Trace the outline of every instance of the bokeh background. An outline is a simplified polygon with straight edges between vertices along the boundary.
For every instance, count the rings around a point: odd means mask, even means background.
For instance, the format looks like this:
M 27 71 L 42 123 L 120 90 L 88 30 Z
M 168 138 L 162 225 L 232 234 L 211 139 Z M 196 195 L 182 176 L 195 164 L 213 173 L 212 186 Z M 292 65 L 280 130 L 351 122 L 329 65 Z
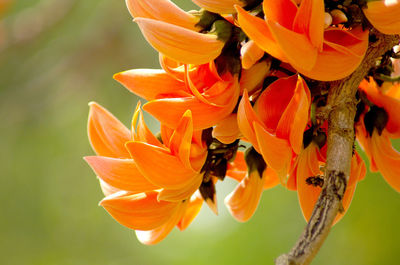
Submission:
M 89 101 L 97 101 L 119 117 L 125 124 L 129 124 L 137 98 L 112 79 L 113 73 L 133 68 L 158 68 L 158 54 L 146 43 L 127 11 L 123 0 L 15 0 L 1 16 L 0 33 L 0 231 L 0 264 L 59 265 L 114 265 L 191 264 L 195 265 L 226 264 L 272 264 L 275 257 L 291 248 L 305 225 L 297 200 L 297 194 L 278 187 L 264 192 L 259 208 L 250 222 L 240 224 L 230 217 L 223 204 L 223 199 L 236 185 L 228 180 L 218 184 L 219 212 L 218 218 L 205 206 L 198 217 L 186 231 L 180 232 L 176 229 L 162 242 L 155 246 L 143 246 L 136 240 L 134 232 L 118 224 L 97 204 L 103 197 L 94 174 L 81 157 L 93 154 L 88 142 L 86 128 Z M 399 240 L 400 196 L 386 184 L 378 174 L 368 174 L 365 180 L 359 183 L 350 209 L 341 222 L 336 225 L 313 264 L 329 264 L 398 265 Z M 189 0 L 174 1 L 187 10 L 195 7 Z M 151 127 L 156 131 L 156 123 Z M 400 141 L 395 144 L 400 148 Z

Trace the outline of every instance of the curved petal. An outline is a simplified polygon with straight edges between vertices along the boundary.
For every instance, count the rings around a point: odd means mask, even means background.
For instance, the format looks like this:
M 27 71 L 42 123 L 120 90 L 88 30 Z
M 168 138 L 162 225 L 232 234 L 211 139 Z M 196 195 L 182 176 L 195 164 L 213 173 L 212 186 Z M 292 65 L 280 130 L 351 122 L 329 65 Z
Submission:
M 317 202 L 321 189 L 319 186 L 310 185 L 305 180 L 309 177 L 319 175 L 320 173 L 319 165 L 317 157 L 317 147 L 313 142 L 298 156 L 297 167 L 297 185 L 298 197 L 304 218 L 308 221 L 311 216 L 313 210 L 316 202 Z
M 318 50 L 322 50 L 322 46 L 324 38 L 324 25 L 325 9 L 323 0 L 303 0 L 301 3 L 293 23 L 293 30 L 299 33 L 306 34 L 309 38 L 313 46 L 317 48 Z
M 259 151 L 259 147 L 255 132 L 254 131 L 253 123 L 257 122 L 258 123 L 262 124 L 261 120 L 259 119 L 257 115 L 254 111 L 249 101 L 247 91 L 245 90 L 241 100 L 239 104 L 237 118 L 238 126 L 241 132 L 248 141 L 250 141 L 256 150 Z
M 177 26 L 160 21 L 144 18 L 136 18 L 135 20 L 138 24 L 146 40 L 158 51 L 174 60 L 188 64 L 194 64 L 198 65 L 207 63 L 219 56 L 225 43 L 217 39 L 217 35 L 204 34 L 193 31 Z
M 240 51 L 241 55 L 241 60 L 243 69 L 248 69 L 252 67 L 255 63 L 263 57 L 264 53 L 264 52 L 261 48 L 257 46 L 253 40 L 250 40 L 242 46 Z
M 240 132 L 237 121 L 237 114 L 231 114 L 219 122 L 214 128 L 212 132 L 212 136 L 217 139 L 221 142 L 225 144 L 229 144 L 234 142 L 236 139 L 240 138 L 241 133 Z
M 103 181 L 103 180 L 99 178 L 99 183 L 102 191 L 105 196 L 108 196 L 115 193 L 120 192 L 121 192 L 121 190 L 114 187 Z
M 371 139 L 371 147 L 375 162 L 378 169 L 388 184 L 394 189 L 398 192 L 400 192 L 400 152 L 399 152 L 393 148 L 389 138 L 383 133 L 380 137 L 375 129 Z
M 239 88 L 236 78 L 233 83 L 228 86 L 224 93 L 217 95 L 213 98 L 209 99 L 209 101 L 219 103 L 218 101 L 225 103 L 223 107 L 218 107 L 203 103 L 195 97 L 163 99 L 151 101 L 144 105 L 143 108 L 163 124 L 164 124 L 171 128 L 175 128 L 186 110 L 191 110 L 193 119 L 193 129 L 198 130 L 205 129 L 213 126 L 232 112 L 236 105 L 239 94 Z
M 294 19 L 295 19 L 298 8 L 295 2 L 291 0 L 263 0 L 263 11 L 267 19 L 273 21 L 277 22 L 285 28 L 292 29 Z
M 217 1 L 213 0 L 192 0 L 195 4 L 204 9 L 215 13 L 224 14 L 232 14 L 236 12 L 234 6 L 235 5 L 244 6 L 245 2 L 241 0 L 219 0 Z
M 99 178 L 108 184 L 116 188 L 136 193 L 151 191 L 159 188 L 159 187 L 151 183 L 140 173 L 132 159 L 119 159 L 106 157 L 96 156 L 90 156 L 84 158 L 86 161 L 92 168 Z
M 171 136 L 169 143 L 169 147 L 171 151 L 172 155 L 178 156 L 182 164 L 187 168 L 191 168 L 190 159 L 189 161 L 190 155 L 191 145 L 193 133 L 193 128 L 192 115 L 190 110 L 187 110 L 183 115 L 176 128 Z
M 169 75 L 169 74 L 162 70 L 148 69 L 134 69 L 130 70 L 121 72 L 114 75 L 113 78 L 119 82 L 129 90 L 135 94 L 147 100 L 153 100 L 158 98 L 171 97 L 183 97 L 191 95 L 185 91 L 185 86 L 184 82 L 179 81 Z
M 267 165 L 276 171 L 283 185 L 285 185 L 287 181 L 287 175 L 291 160 L 292 156 L 292 150 L 287 140 L 279 138 L 271 134 L 267 131 L 258 123 L 254 122 L 253 124 L 255 132 L 261 153 Z
M 284 27 L 273 21 L 266 20 L 267 24 L 274 38 L 282 50 L 289 63 L 296 69 L 298 68 L 307 70 L 311 70 L 315 65 L 317 58 L 318 53 L 318 49 L 314 46 L 306 36 L 290 30 Z
M 282 115 L 277 126 L 276 131 L 276 136 L 284 138 L 288 138 L 294 152 L 297 154 L 299 153 L 302 147 L 303 143 L 303 134 L 309 120 L 309 110 L 311 102 L 311 98 L 309 90 L 307 85 L 303 79 L 299 75 L 298 77 L 296 87 L 294 91 L 293 96 L 290 101 Z
M 265 21 L 263 19 L 253 16 L 248 13 L 242 8 L 238 6 L 235 6 L 238 14 L 238 22 L 240 26 L 247 36 L 251 39 L 262 49 L 274 57 L 280 59 L 281 61 L 288 62 L 281 47 L 277 43 Z
M 191 182 L 186 185 L 186 186 L 179 189 L 164 189 L 160 191 L 158 198 L 158 200 L 170 201 L 174 202 L 175 201 L 179 201 L 188 200 L 196 191 L 200 186 L 202 182 L 203 178 L 203 174 L 197 174 L 192 177 Z
M 263 186 L 265 179 L 259 175 L 257 171 L 253 171 L 250 175 L 246 176 L 237 186 L 233 192 L 228 195 L 225 199 L 225 204 L 231 214 L 237 221 L 241 222 L 245 222 L 249 220 L 253 215 L 258 206 L 261 196 L 263 190 Z
M 400 1 L 396 0 L 392 1 L 387 1 L 382 0 L 378 1 L 368 1 L 367 8 L 363 10 L 364 14 L 374 27 L 383 33 L 388 34 L 400 34 L 400 19 L 399 21 L 400 13 Z
M 154 135 L 147 126 L 144 120 L 144 117 L 142 112 L 140 108 L 141 104 L 140 100 L 138 103 L 132 119 L 131 131 L 132 131 L 134 141 L 139 141 L 147 143 L 155 146 L 162 147 L 162 145 L 160 142 Z
M 370 172 L 374 172 L 378 171 L 375 161 L 372 154 L 371 140 L 368 134 L 367 133 L 363 122 L 361 122 L 355 126 L 356 132 L 356 138 L 358 142 L 370 161 Z M 363 116 L 361 116 L 361 120 L 363 120 Z
M 154 229 L 164 224 L 177 210 L 179 203 L 166 202 L 157 200 L 157 192 L 151 192 L 135 194 L 121 192 L 109 196 L 103 199 L 100 203 L 114 219 L 123 225 L 131 229 L 146 230 Z
M 282 113 L 284 113 L 294 96 L 298 82 L 298 75 L 294 75 L 286 78 L 280 78 L 267 87 L 261 94 L 256 102 L 254 106 L 254 110 L 262 121 L 262 122 L 270 132 L 276 132 L 278 136 L 282 138 L 289 139 L 290 132 L 290 128 L 283 130 L 283 128 L 279 128 L 278 126 L 282 118 Z M 289 128 L 291 122 L 289 120 Z
M 140 172 L 152 183 L 163 188 L 170 189 L 179 189 L 185 187 L 191 183 L 193 178 L 198 173 L 190 168 L 184 168 L 178 157 L 172 155 L 164 149 L 159 147 L 140 142 L 133 141 L 126 144 L 126 146 L 135 162 Z
M 330 47 L 344 54 L 357 57 L 363 58 L 366 52 L 368 46 L 368 42 L 369 30 L 363 30 L 362 27 L 357 27 L 351 30 L 347 30 L 336 28 L 330 28 L 325 30 L 324 37 L 324 43 Z
M 191 198 L 189 202 L 185 212 L 180 220 L 177 225 L 178 228 L 182 231 L 186 229 L 198 214 L 200 211 L 203 204 L 203 200 L 199 194 L 194 194 Z
M 244 177 L 246 176 L 247 172 L 247 166 L 244 157 L 244 152 L 242 151 L 237 151 L 234 161 L 229 163 L 227 169 L 226 176 L 231 178 L 239 182 L 241 182 Z
M 125 147 L 125 143 L 131 140 L 131 134 L 129 130 L 116 118 L 112 114 L 102 107 L 94 102 L 89 103 L 90 107 L 88 125 L 88 132 L 89 140 L 93 149 L 98 155 L 111 157 L 118 158 L 130 158 L 129 153 Z
M 265 78 L 271 73 L 270 69 L 271 65 L 271 61 L 262 61 L 254 65 L 250 68 L 248 69 L 243 69 L 241 73 L 240 84 L 240 94 L 243 94 L 243 90 L 247 90 L 250 95 L 256 90 L 260 88 L 262 85 Z
M 322 52 L 318 54 L 317 60 L 313 68 L 309 70 L 298 68 L 296 68 L 299 72 L 310 78 L 317 80 L 324 81 L 329 81 L 338 80 L 348 76 L 355 71 L 360 64 L 363 58 L 358 56 L 343 53 L 333 48 L 326 44 L 325 44 Z M 365 42 L 363 47 L 366 49 L 369 42 Z
M 182 202 L 178 207 L 178 208 L 163 225 L 152 230 L 146 231 L 136 230 L 136 235 L 139 241 L 144 244 L 149 245 L 153 245 L 158 243 L 164 239 L 172 230 L 178 223 L 180 219 L 185 212 L 187 208 L 187 202 Z
M 181 9 L 177 6 L 171 1 L 167 0 L 126 0 L 126 4 L 130 13 L 134 17 L 141 17 L 153 19 L 158 20 L 179 26 L 192 30 L 196 30 L 195 26 L 200 19 L 188 13 Z
M 274 170 L 272 168 L 268 167 L 264 170 L 263 175 L 263 177 L 265 180 L 263 187 L 264 190 L 274 187 L 280 183 L 280 180 L 278 176 Z

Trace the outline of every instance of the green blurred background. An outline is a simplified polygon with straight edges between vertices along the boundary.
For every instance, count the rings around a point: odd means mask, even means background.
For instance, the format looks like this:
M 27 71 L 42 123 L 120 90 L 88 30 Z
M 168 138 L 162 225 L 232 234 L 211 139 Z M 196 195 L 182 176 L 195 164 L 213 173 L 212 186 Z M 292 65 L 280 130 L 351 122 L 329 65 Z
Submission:
M 223 204 L 223 199 L 236 185 L 228 180 L 218 184 L 220 214 L 217 218 L 206 206 L 186 231 L 180 232 L 176 229 L 162 242 L 155 246 L 143 246 L 136 240 L 134 232 L 118 224 L 97 204 L 103 197 L 94 174 L 81 157 L 93 154 L 88 142 L 86 128 L 89 101 L 96 101 L 110 110 L 126 124 L 130 121 L 137 98 L 112 79 L 113 73 L 133 68 L 158 68 L 158 55 L 145 41 L 126 9 L 124 1 L 100 0 L 24 0 L 15 2 L 4 15 L 0 27 L 0 199 L 2 203 L 0 223 L 0 264 L 75 265 L 81 264 L 112 265 L 134 264 L 139 265 L 164 264 L 272 264 L 275 257 L 291 248 L 305 225 L 297 200 L 297 194 L 280 187 L 264 192 L 259 208 L 250 222 L 240 224 L 230 217 Z M 369 174 L 365 180 L 359 183 L 351 208 L 341 222 L 336 225 L 313 264 L 398 264 L 399 238 L 400 196 L 386 184 L 378 174 Z M 175 1 L 187 10 L 195 6 L 189 1 Z

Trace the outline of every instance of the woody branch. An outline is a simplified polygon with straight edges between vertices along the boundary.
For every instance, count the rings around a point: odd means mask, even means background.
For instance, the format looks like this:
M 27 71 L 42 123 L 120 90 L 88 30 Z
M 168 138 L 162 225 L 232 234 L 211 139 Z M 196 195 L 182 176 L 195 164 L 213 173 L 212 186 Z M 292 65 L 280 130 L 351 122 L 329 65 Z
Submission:
M 328 124 L 328 135 L 327 142 L 328 146 L 325 173 L 325 180 L 323 188 L 319 198 L 315 206 L 311 217 L 301 236 L 288 254 L 284 254 L 278 257 L 275 262 L 276 265 L 305 265 L 310 263 L 319 250 L 329 233 L 330 229 L 337 214 L 342 208 L 342 200 L 349 177 L 353 146 L 354 142 L 354 120 L 356 109 L 356 100 L 355 95 L 359 84 L 373 66 L 374 67 L 377 59 L 399 42 L 400 35 L 384 35 L 375 30 L 371 30 L 370 37 L 370 44 L 365 57 L 360 65 L 353 74 L 341 80 L 330 82 L 321 82 L 320 85 L 329 89 L 328 102 L 324 113 L 319 116 L 327 118 Z

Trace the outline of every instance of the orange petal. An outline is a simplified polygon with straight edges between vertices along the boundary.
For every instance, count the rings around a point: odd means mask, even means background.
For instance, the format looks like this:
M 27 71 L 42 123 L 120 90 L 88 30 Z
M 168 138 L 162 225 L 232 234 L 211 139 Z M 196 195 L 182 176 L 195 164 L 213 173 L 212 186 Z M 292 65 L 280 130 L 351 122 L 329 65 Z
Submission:
M 189 160 L 191 147 L 192 138 L 193 132 L 193 128 L 192 115 L 190 110 L 187 110 L 184 114 L 179 122 L 177 127 L 172 134 L 169 142 L 169 146 L 172 154 L 178 157 L 183 165 L 188 168 L 192 168 Z
M 220 101 L 226 104 L 222 107 L 216 107 L 202 102 L 194 97 L 178 98 L 162 99 L 149 102 L 142 107 L 163 124 L 171 128 L 175 128 L 186 110 L 191 110 L 193 119 L 193 130 L 202 130 L 213 126 L 231 113 L 236 105 L 239 94 L 239 88 L 236 78 L 234 82 L 227 87 L 224 93 L 215 96 L 214 98 L 209 101 L 213 102 Z
M 287 107 L 293 98 L 294 93 L 298 82 L 298 75 L 292 75 L 294 76 L 279 79 L 274 82 L 265 89 L 259 97 L 257 101 L 254 106 L 254 109 L 263 123 L 269 131 L 276 131 L 280 120 Z M 285 133 L 282 129 L 277 132 L 281 138 L 289 139 L 290 131 L 288 129 Z
M 400 34 L 400 19 L 399 21 L 400 13 L 400 1 L 396 0 L 388 1 L 381 0 L 379 1 L 367 1 L 367 9 L 363 9 L 364 14 L 374 27 L 383 33 L 388 34 Z
M 261 125 L 261 121 L 256 114 L 253 109 L 248 98 L 248 94 L 246 90 L 245 90 L 241 100 L 239 104 L 237 117 L 238 121 L 238 126 L 242 134 L 246 137 L 248 141 L 250 141 L 256 150 L 259 151 L 259 149 L 257 139 L 254 131 L 253 124 L 255 122 L 260 123 Z
M 147 100 L 153 100 L 158 98 L 169 97 L 180 97 L 189 96 L 190 94 L 185 91 L 185 86 L 184 82 L 180 82 L 162 70 L 146 69 L 134 69 L 115 74 L 113 78 L 119 82 L 123 85 L 129 90 L 135 94 Z
M 236 12 L 234 6 L 235 5 L 244 6 L 245 2 L 241 0 L 221 0 L 217 1 L 213 0 L 192 0 L 195 4 L 204 9 L 215 13 L 224 14 L 232 14 Z
M 300 68 L 296 68 L 299 72 L 308 77 L 316 80 L 325 81 L 329 81 L 338 80 L 348 76 L 355 71 L 362 61 L 362 57 L 346 54 L 328 46 L 329 45 L 324 45 L 323 52 L 319 53 L 317 60 L 313 68 L 309 70 L 302 69 Z M 366 49 L 369 42 L 365 42 L 363 47 Z
M 136 230 L 136 235 L 139 241 L 144 244 L 149 245 L 153 245 L 158 243 L 164 239 L 172 230 L 179 221 L 182 216 L 185 212 L 187 208 L 187 202 L 182 202 L 178 207 L 178 208 L 163 225 L 155 229 L 148 231 L 147 231 Z
M 255 63 L 263 57 L 264 53 L 264 51 L 255 44 L 255 42 L 251 40 L 250 40 L 242 46 L 240 51 L 241 55 L 241 60 L 243 69 L 248 69 L 252 67 Z
M 121 190 L 114 187 L 105 182 L 101 179 L 99 179 L 99 183 L 102 191 L 105 196 L 108 196 L 117 192 L 120 192 Z
M 133 141 L 126 144 L 126 146 L 135 162 L 140 172 L 152 183 L 163 188 L 170 189 L 180 189 L 190 184 L 193 178 L 198 173 L 190 168 L 184 168 L 178 157 L 172 155 L 164 149 L 159 147 L 140 142 Z
M 280 47 L 283 51 L 289 63 L 297 70 L 297 68 L 308 70 L 311 70 L 314 66 L 317 59 L 318 51 L 306 36 L 290 30 L 284 27 L 273 21 L 266 20 L 268 26 L 274 38 L 277 42 Z
M 276 172 L 272 168 L 268 167 L 267 167 L 263 173 L 263 177 L 265 180 L 264 184 L 263 185 L 263 189 L 269 189 L 273 187 L 274 187 L 280 183 L 280 180 Z
M 186 186 L 179 189 L 164 189 L 160 191 L 158 198 L 158 200 L 170 201 L 174 202 L 175 201 L 180 201 L 189 199 L 196 191 L 200 186 L 202 182 L 203 178 L 203 174 L 197 174 L 192 177 L 191 182 L 187 183 L 187 185 Z
M 203 200 L 199 194 L 194 194 L 191 198 L 189 202 L 185 212 L 182 217 L 177 226 L 181 231 L 186 229 L 198 214 L 200 212 L 203 202 Z
M 242 7 L 236 6 L 236 9 L 238 13 L 238 22 L 240 26 L 247 36 L 252 40 L 262 49 L 274 57 L 280 59 L 281 61 L 288 62 L 281 47 L 277 43 L 265 21 L 263 19 L 253 16 L 246 12 Z
M 135 141 L 139 141 L 147 143 L 155 146 L 162 147 L 162 145 L 160 142 L 154 135 L 147 126 L 144 120 L 144 117 L 142 112 L 140 108 L 141 102 L 139 101 L 132 119 L 132 124 L 131 129 L 133 136 L 133 140 Z
M 258 206 L 261 196 L 263 190 L 263 186 L 265 179 L 259 175 L 257 171 L 253 171 L 250 175 L 245 177 L 237 186 L 233 192 L 228 195 L 225 199 L 225 204 L 231 214 L 237 221 L 242 222 L 246 222 L 252 217 L 256 210 Z
M 372 155 L 371 139 L 368 134 L 365 128 L 364 122 L 363 121 L 361 122 L 355 126 L 356 132 L 356 138 L 358 142 L 370 161 L 370 172 L 374 172 L 378 171 L 376 164 Z M 363 120 L 363 114 L 360 118 L 360 120 Z
M 237 114 L 231 114 L 219 122 L 215 127 L 212 132 L 212 136 L 217 139 L 221 142 L 227 144 L 233 143 L 235 140 L 239 138 L 241 134 L 237 123 Z
M 288 171 L 292 155 L 292 150 L 287 140 L 279 138 L 276 136 L 271 134 L 267 131 L 258 123 L 254 122 L 253 124 L 260 150 L 263 157 L 268 166 L 275 170 L 280 178 L 282 183 L 286 185 Z
M 309 38 L 313 46 L 317 48 L 318 50 L 322 50 L 322 46 L 324 38 L 324 21 L 325 15 L 324 0 L 303 0 L 300 6 L 293 24 L 293 30 L 299 33 L 306 34 Z
M 297 167 L 297 173 L 296 171 L 297 179 L 297 185 L 298 197 L 304 218 L 308 221 L 311 216 L 315 204 L 318 199 L 319 195 L 321 191 L 321 188 L 316 186 L 310 185 L 306 183 L 306 179 L 309 177 L 315 176 L 320 174 L 319 165 L 317 158 L 317 148 L 316 144 L 312 143 L 298 156 Z
M 339 52 L 352 56 L 358 57 L 362 59 L 364 56 L 368 45 L 368 41 L 369 31 L 367 30 L 363 31 L 362 27 L 357 27 L 351 30 L 347 30 L 336 28 L 330 28 L 325 30 L 324 39 L 324 43 L 330 47 L 335 49 Z
M 241 74 L 240 83 L 240 90 L 241 90 L 240 94 L 243 94 L 243 90 L 247 90 L 250 95 L 256 90 L 261 87 L 265 78 L 271 73 L 270 69 L 271 65 L 271 61 L 261 61 L 250 68 L 246 70 L 242 70 Z
M 298 154 L 302 148 L 303 142 L 303 134 L 307 124 L 309 120 L 309 110 L 311 102 L 311 98 L 309 90 L 307 85 L 302 78 L 298 76 L 295 90 L 294 91 L 293 96 L 290 101 L 282 115 L 277 126 L 276 133 L 278 137 L 286 138 L 287 137 L 295 153 Z
M 204 34 L 193 31 L 177 26 L 160 21 L 144 18 L 136 18 L 135 20 L 138 24 L 146 40 L 158 51 L 174 60 L 188 64 L 198 64 L 196 65 L 207 63 L 213 60 L 220 55 L 224 44 L 222 41 L 218 40 L 216 35 Z
M 184 11 L 177 6 L 171 1 L 167 0 L 126 0 L 126 4 L 130 13 L 134 17 L 141 17 L 153 19 L 158 20 L 179 26 L 192 30 L 196 30 L 195 26 L 198 22 L 199 18 L 192 15 Z
M 98 155 L 119 158 L 130 158 L 129 153 L 125 147 L 125 142 L 130 141 L 131 139 L 131 134 L 129 130 L 116 118 L 112 114 L 102 107 L 94 102 L 89 103 L 90 108 L 88 126 L 88 132 L 89 140 L 94 150 Z
M 157 200 L 157 192 L 151 192 L 135 194 L 123 192 L 119 192 L 104 198 L 99 204 L 104 207 L 113 218 L 121 224 L 132 229 L 145 230 L 149 230 L 154 229 L 164 224 L 176 211 L 179 203 L 166 202 Z
M 374 130 L 371 140 L 371 150 L 378 169 L 388 184 L 394 189 L 398 192 L 400 192 L 400 152 L 399 152 L 393 148 L 391 143 L 384 130 L 383 134 L 380 137 L 376 130 Z
M 242 151 L 237 151 L 234 161 L 229 163 L 227 169 L 226 176 L 231 178 L 239 182 L 241 182 L 244 177 L 246 176 L 247 172 L 247 165 L 244 158 L 244 152 Z
M 291 0 L 263 0 L 263 9 L 265 16 L 268 20 L 274 21 L 286 28 L 291 29 L 298 9 L 297 5 Z
M 119 159 L 106 157 L 96 156 L 90 156 L 84 158 L 88 164 L 92 167 L 93 171 L 97 174 L 100 179 L 112 186 L 119 189 L 129 191 L 136 193 L 150 191 L 160 188 L 152 184 L 140 173 L 132 159 Z

